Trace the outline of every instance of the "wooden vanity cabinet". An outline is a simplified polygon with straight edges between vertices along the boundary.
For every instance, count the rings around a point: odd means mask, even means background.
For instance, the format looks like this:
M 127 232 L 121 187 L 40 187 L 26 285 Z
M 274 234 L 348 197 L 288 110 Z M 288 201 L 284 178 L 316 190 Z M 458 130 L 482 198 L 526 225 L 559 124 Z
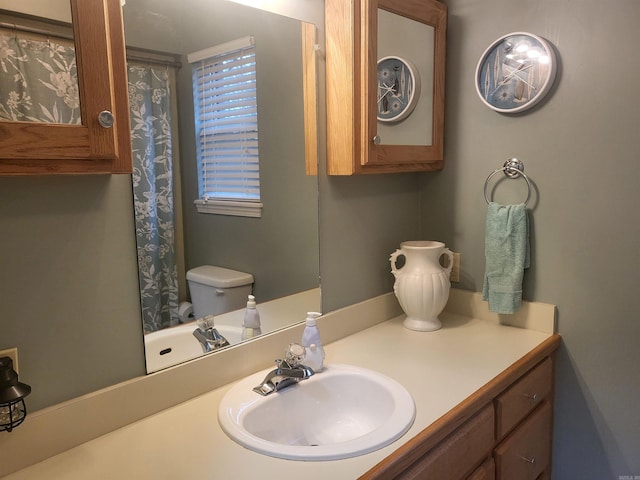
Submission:
M 33 122 L 0 122 L 0 175 L 82 174 L 87 173 L 132 173 L 132 159 L 126 64 L 123 24 L 120 0 L 71 0 L 72 25 L 75 46 L 82 125 L 69 125 Z M 99 120 L 100 112 L 111 112 L 114 124 L 110 127 L 103 127 Z
M 425 479 L 430 478 L 437 479 L 452 478 L 461 479 L 466 477 L 485 458 L 491 454 L 494 435 L 494 409 L 490 406 L 486 406 L 421 458 L 395 478 L 406 480 L 413 479 Z
M 332 175 L 351 175 L 356 174 L 436 171 L 443 169 L 445 55 L 447 7 L 437 0 L 325 0 L 327 145 L 327 174 Z M 433 27 L 434 33 L 433 52 L 424 51 L 424 56 L 433 54 L 432 123 L 429 141 L 425 135 L 424 145 L 380 144 L 377 132 L 377 75 L 378 9 Z M 404 128 L 402 121 L 392 127 Z
M 549 480 L 551 468 L 551 451 L 553 412 L 553 356 L 560 343 L 560 336 L 554 335 L 420 433 L 362 476 L 361 480 L 381 479 L 488 480 Z

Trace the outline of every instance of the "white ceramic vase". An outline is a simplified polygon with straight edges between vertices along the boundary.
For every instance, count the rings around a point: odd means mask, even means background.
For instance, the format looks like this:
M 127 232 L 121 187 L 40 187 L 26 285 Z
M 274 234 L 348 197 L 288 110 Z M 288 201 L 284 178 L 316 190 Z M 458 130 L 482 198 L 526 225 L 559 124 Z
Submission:
M 407 316 L 403 323 L 406 328 L 419 331 L 431 331 L 439 329 L 442 325 L 438 317 L 447 303 L 450 289 L 450 275 L 453 264 L 453 254 L 443 243 L 435 241 L 408 241 L 401 243 L 400 248 L 390 255 L 390 260 L 392 272 L 395 278 L 394 292 L 403 310 Z M 444 253 L 448 258 L 447 267 L 442 267 L 439 260 Z M 397 267 L 398 256 L 404 256 L 405 260 L 404 265 Z

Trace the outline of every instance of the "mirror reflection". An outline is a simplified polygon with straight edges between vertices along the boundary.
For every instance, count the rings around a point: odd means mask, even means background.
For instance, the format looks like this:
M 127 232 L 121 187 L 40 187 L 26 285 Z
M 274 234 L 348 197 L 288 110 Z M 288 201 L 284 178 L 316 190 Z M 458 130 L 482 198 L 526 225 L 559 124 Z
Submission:
M 435 31 L 434 27 L 382 9 L 378 9 L 377 51 L 379 60 L 389 56 L 401 58 L 411 64 L 416 71 L 419 96 L 413 110 L 407 117 L 397 122 L 377 122 L 377 131 L 383 145 L 433 145 L 433 105 L 434 35 Z M 395 101 L 399 110 L 405 109 L 407 99 L 400 95 L 394 95 L 409 78 L 404 65 L 398 64 L 397 85 L 389 95 L 385 95 L 383 99 L 387 105 Z M 378 98 L 382 97 L 386 92 L 378 79 Z M 383 102 L 378 100 L 378 112 L 383 108 Z M 389 81 L 389 86 L 393 87 L 393 83 Z M 386 101 L 389 97 L 393 97 L 391 101 Z M 379 68 L 378 73 L 379 78 L 381 73 Z
M 133 178 L 140 285 L 148 372 L 205 354 L 213 329 L 232 344 L 242 340 L 243 316 L 249 293 L 256 298 L 262 334 L 304 320 L 306 311 L 319 310 L 318 194 L 316 177 L 305 175 L 304 103 L 302 74 L 302 22 L 224 0 L 127 0 L 123 10 L 129 58 L 129 82 L 134 160 Z M 220 195 L 232 205 L 216 210 L 218 197 L 207 185 L 225 183 L 233 174 L 223 170 L 221 180 L 209 181 L 210 170 L 203 169 L 207 153 L 216 148 L 217 137 L 202 133 L 202 122 L 225 114 L 193 101 L 198 80 L 189 61 L 194 55 L 223 49 L 223 55 L 231 55 L 230 43 L 250 36 L 253 40 L 255 67 L 254 121 L 258 126 L 250 141 L 230 146 L 234 156 L 259 156 L 259 172 L 246 180 L 258 184 L 260 213 L 241 214 L 235 208 L 240 201 L 241 212 L 254 199 L 237 198 L 231 189 Z M 213 313 L 214 326 L 193 321 Z M 223 93 L 237 98 L 241 89 L 234 88 Z M 232 121 L 226 116 L 219 129 Z M 228 128 L 223 134 L 226 142 L 230 133 Z
M 42 29 L 42 23 L 28 15 L 30 10 L 21 5 L 5 5 L 6 0 L 1 0 L 0 5 L 0 89 L 3 93 L 0 103 L 0 121 L 53 123 L 60 124 L 81 124 L 81 112 L 79 100 L 76 61 L 72 29 L 66 24 L 71 18 L 70 7 L 68 3 L 59 8 L 44 7 L 45 12 L 52 20 Z

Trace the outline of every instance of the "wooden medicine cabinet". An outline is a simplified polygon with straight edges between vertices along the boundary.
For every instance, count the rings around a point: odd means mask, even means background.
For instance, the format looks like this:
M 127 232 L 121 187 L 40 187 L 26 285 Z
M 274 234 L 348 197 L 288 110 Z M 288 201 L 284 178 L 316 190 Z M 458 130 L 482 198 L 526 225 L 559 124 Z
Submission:
M 370 173 L 418 172 L 441 170 L 443 166 L 444 107 L 445 56 L 447 7 L 435 0 L 325 0 L 326 49 L 327 137 L 327 170 L 329 175 L 346 175 Z M 407 59 L 417 73 L 418 97 L 415 109 L 400 121 L 378 120 L 380 101 L 389 85 L 379 82 L 378 61 L 389 56 Z M 405 99 L 395 95 L 399 106 Z M 397 94 L 397 85 L 391 93 Z
M 78 86 L 82 124 L 74 125 L 53 123 L 0 121 L 0 175 L 82 174 L 87 173 L 132 173 L 132 161 L 124 37 L 120 0 L 70 0 L 78 79 Z

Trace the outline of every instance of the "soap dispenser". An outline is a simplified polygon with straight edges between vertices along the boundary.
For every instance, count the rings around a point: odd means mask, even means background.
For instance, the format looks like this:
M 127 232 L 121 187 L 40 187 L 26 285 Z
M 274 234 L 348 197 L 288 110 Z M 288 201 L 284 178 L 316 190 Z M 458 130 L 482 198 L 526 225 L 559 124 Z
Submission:
M 305 349 L 305 357 L 304 361 L 306 366 L 310 367 L 316 373 L 322 370 L 325 356 L 324 350 L 316 323 L 316 319 L 322 315 L 320 312 L 307 312 L 306 325 L 302 335 L 301 344 Z
M 241 340 L 245 340 L 256 336 L 261 335 L 260 315 L 256 307 L 255 297 L 252 295 L 248 295 L 248 299 L 245 312 L 242 332 L 241 336 Z

